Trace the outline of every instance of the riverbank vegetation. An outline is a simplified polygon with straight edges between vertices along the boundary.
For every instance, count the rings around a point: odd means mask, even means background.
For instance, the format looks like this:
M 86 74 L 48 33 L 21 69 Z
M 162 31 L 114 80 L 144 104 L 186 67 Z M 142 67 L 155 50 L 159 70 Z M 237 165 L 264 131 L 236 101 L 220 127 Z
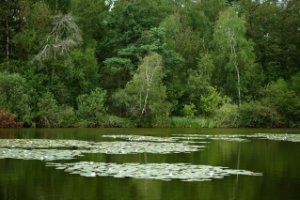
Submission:
M 88 127 L 300 127 L 300 2 L 296 0 L 195 0 L 153 0 L 149 1 L 139 0 L 12 0 L 0 2 L 0 127 Z

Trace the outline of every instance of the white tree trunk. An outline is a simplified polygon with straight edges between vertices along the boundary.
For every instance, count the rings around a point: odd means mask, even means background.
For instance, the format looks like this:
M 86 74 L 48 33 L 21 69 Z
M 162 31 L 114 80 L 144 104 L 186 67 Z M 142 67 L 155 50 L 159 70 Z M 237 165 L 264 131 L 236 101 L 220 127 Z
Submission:
M 150 64 L 146 63 L 146 72 L 145 76 L 146 86 L 146 93 L 143 106 L 139 119 L 140 121 L 141 119 L 145 113 L 146 111 L 146 109 L 148 102 L 149 95 L 151 87 L 153 80 L 153 78 L 158 67 L 159 67 L 159 63 L 158 61 L 155 65 L 153 70 L 151 74 L 149 74 L 148 69 L 149 65 Z
M 234 59 L 233 60 L 235 69 L 237 76 L 237 83 L 238 99 L 238 104 L 240 108 L 241 105 L 241 92 L 240 77 L 240 73 L 238 65 L 236 50 L 236 41 L 233 34 L 230 34 L 231 38 L 231 55 L 232 55 Z

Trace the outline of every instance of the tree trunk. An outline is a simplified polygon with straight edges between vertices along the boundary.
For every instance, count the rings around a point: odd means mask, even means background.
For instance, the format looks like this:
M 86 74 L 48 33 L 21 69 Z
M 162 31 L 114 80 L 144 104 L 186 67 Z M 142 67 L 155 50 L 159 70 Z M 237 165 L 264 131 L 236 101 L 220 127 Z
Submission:
M 231 33 L 231 53 L 234 58 L 234 65 L 237 76 L 237 83 L 238 99 L 238 104 L 240 108 L 241 105 L 241 94 L 240 77 L 240 72 L 238 66 L 236 50 L 236 44 L 235 46 L 236 42 L 234 37 Z
M 140 121 L 144 114 L 145 113 L 148 102 L 149 95 L 153 79 L 154 76 L 156 71 L 159 64 L 158 62 L 155 66 L 153 71 L 152 74 L 148 74 L 148 65 L 147 67 L 148 63 L 146 66 L 146 72 L 145 77 L 146 75 L 146 85 L 147 85 L 145 98 L 144 101 L 143 108 L 140 115 L 139 120 Z

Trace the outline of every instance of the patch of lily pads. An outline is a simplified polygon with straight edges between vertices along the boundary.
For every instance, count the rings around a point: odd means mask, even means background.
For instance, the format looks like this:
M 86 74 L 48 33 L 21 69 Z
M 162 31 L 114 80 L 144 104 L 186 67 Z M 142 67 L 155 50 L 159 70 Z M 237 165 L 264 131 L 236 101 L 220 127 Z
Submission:
M 259 139 L 266 140 L 279 141 L 298 142 L 300 142 L 300 134 L 296 134 L 278 133 L 255 133 L 257 134 L 247 135 L 226 135 L 222 134 L 220 135 L 216 135 L 188 134 L 176 134 L 174 138 L 178 139 L 178 140 L 182 139 L 195 140 L 221 140 L 225 141 L 242 142 L 250 142 L 252 138 L 253 139 Z
M 263 139 L 277 141 L 281 141 L 296 142 L 300 142 L 300 134 L 286 134 L 288 133 L 282 134 L 278 134 L 274 133 L 276 134 L 264 133 L 258 133 L 253 136 L 255 136 L 260 139 Z
M 169 142 L 173 143 L 180 142 L 190 144 L 205 144 L 209 142 L 205 141 L 195 141 L 192 139 L 197 139 L 196 137 L 192 138 L 186 137 L 164 137 L 154 136 L 136 135 L 102 135 L 102 137 L 106 138 L 119 139 L 127 141 L 138 141 L 157 142 Z
M 174 136 L 170 137 L 147 136 L 141 135 L 104 135 L 101 137 L 109 138 L 125 140 L 130 141 L 141 141 L 162 142 L 178 142 L 190 144 L 205 144 L 209 142 L 206 140 L 223 140 L 228 141 L 243 142 L 247 142 L 251 141 L 245 138 L 240 138 L 244 136 L 242 135 L 215 135 L 185 134 L 175 134 Z
M 170 137 L 147 136 L 141 135 L 104 135 L 101 137 L 109 138 L 125 140 L 130 141 L 140 141 L 161 142 L 177 142 L 189 144 L 204 144 L 208 143 L 208 140 L 219 140 L 233 142 L 249 142 L 253 139 L 258 139 L 278 141 L 300 142 L 300 134 L 275 133 L 257 133 L 249 135 L 231 134 L 214 134 L 210 135 L 198 134 L 175 134 Z
M 197 145 L 192 145 L 183 143 L 167 142 L 169 143 L 146 142 L 128 142 L 124 141 L 102 142 L 94 142 L 75 140 L 59 140 L 37 139 L 4 139 L 0 141 L 0 159 L 9 158 L 13 159 L 52 160 L 73 159 L 78 156 L 91 153 L 92 154 L 130 154 L 147 153 L 158 154 L 181 153 L 187 153 L 201 150 L 205 146 Z
M 260 176 L 263 174 L 257 173 L 245 170 L 229 169 L 225 167 L 212 166 L 204 165 L 196 165 L 181 163 L 172 164 L 164 163 L 151 163 L 147 164 L 131 163 L 118 164 L 114 163 L 92 162 L 78 162 L 74 163 L 47 163 L 47 166 L 55 167 L 57 169 L 63 170 L 71 174 L 76 174 L 87 177 L 106 176 L 110 176 L 116 178 L 127 178 L 125 177 L 140 179 L 172 180 L 176 179 L 184 181 L 208 181 L 214 179 L 221 179 L 226 176 L 233 175 Z
M 68 160 L 75 159 L 76 157 L 81 155 L 81 152 L 78 150 L 67 150 L 47 149 L 23 149 L 15 148 L 11 149 L 7 148 L 0 148 L 0 159 L 12 159 L 33 160 L 49 161 L 60 160 Z
M 141 141 L 158 142 L 176 142 L 177 140 L 171 137 L 162 137 L 154 136 L 136 135 L 102 135 L 102 137 L 107 138 L 119 139 L 123 139 L 129 141 Z

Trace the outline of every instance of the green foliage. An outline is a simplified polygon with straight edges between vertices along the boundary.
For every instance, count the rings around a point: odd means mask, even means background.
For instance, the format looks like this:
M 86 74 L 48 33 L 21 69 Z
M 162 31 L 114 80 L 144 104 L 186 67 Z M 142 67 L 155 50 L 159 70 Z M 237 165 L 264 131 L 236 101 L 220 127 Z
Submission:
M 104 34 L 103 35 L 104 29 L 104 19 L 107 9 L 108 9 L 106 5 L 104 0 L 71 0 L 70 11 L 74 14 L 76 22 L 82 31 L 83 38 L 85 42 L 84 43 L 83 45 L 86 46 L 91 47 L 95 47 L 98 40 L 102 38 Z M 103 34 L 98 34 L 100 32 Z
M 22 21 L 22 17 L 19 12 L 20 8 L 20 1 L 18 0 L 11 0 L 7 1 L 1 1 L 0 4 L 0 61 L 7 60 L 9 60 L 14 57 L 13 53 L 14 53 L 13 37 L 20 31 L 20 29 Z
M 168 117 L 169 111 L 169 106 L 166 100 L 166 89 L 162 82 L 163 74 L 162 67 L 162 59 L 160 55 L 153 53 L 143 59 L 143 61 L 139 67 L 136 74 L 133 76 L 132 80 L 128 82 L 124 90 L 121 90 L 114 95 L 114 100 L 118 102 L 118 104 L 125 107 L 129 117 L 135 120 L 136 124 L 144 124 L 147 126 L 158 126 L 164 123 Z
M 166 33 L 168 37 L 167 36 L 166 42 L 169 48 L 174 50 L 180 54 L 185 60 L 185 65 L 189 67 L 192 67 L 196 65 L 196 60 L 197 62 L 195 55 L 199 54 L 200 46 L 200 39 L 198 33 L 193 31 L 189 25 L 187 24 L 187 20 L 185 20 L 183 14 L 176 13 L 176 14 L 168 16 L 168 17 L 164 19 L 160 26 L 166 29 Z
M 30 92 L 29 88 L 28 88 L 26 80 L 20 75 L 15 73 L 11 74 L 4 72 L 5 73 L 0 73 L 0 106 L 3 107 L 9 112 L 17 114 L 17 119 L 23 122 L 30 124 L 31 120 L 31 107 L 30 102 L 31 104 Z
M 57 102 L 54 98 L 53 94 L 47 92 L 43 94 L 42 94 L 37 104 L 35 116 L 36 120 L 36 126 L 41 127 L 72 127 L 76 120 L 76 116 L 74 111 L 73 108 L 64 106 L 59 106 Z
M 297 74 L 291 77 L 290 84 L 290 90 L 291 88 L 294 92 L 295 90 L 296 95 L 299 96 L 300 96 L 300 72 L 297 73 Z
M 47 38 L 47 34 L 51 31 L 52 17 L 50 12 L 46 4 L 42 1 L 33 2 L 24 0 L 21 3 L 21 14 L 23 19 L 27 19 L 23 22 L 22 30 L 14 36 L 13 41 L 16 46 L 15 52 L 20 58 L 27 59 L 32 59 L 33 56 L 38 53 L 43 43 Z
M 62 71 L 58 75 L 60 78 L 60 82 L 64 82 L 67 87 L 65 93 L 67 94 L 67 98 L 64 102 L 72 105 L 76 105 L 76 97 L 82 94 L 87 93 L 96 88 L 100 82 L 99 77 L 99 69 L 96 58 L 95 59 L 94 49 L 87 48 L 85 49 L 79 49 L 73 50 L 70 54 L 70 60 L 69 60 L 66 68 L 60 70 Z
M 282 118 L 278 113 L 273 107 L 268 107 L 263 105 L 259 102 L 248 102 L 250 103 L 245 103 L 240 107 L 239 114 L 239 127 L 282 127 L 284 123 L 283 124 Z
M 176 128 L 183 128 L 181 127 L 190 128 L 214 128 L 218 127 L 217 121 L 212 118 L 199 118 L 199 117 L 191 119 L 192 118 L 182 117 L 171 117 L 170 122 L 170 126 Z
M 84 94 L 77 97 L 77 102 L 78 110 L 77 112 L 78 118 L 82 119 L 85 125 L 89 127 L 95 127 L 100 126 L 102 122 L 107 111 L 107 107 L 105 105 L 106 95 L 106 91 L 103 90 L 99 88 L 94 89 L 90 94 Z
M 200 58 L 198 62 L 197 69 L 195 70 L 190 70 L 188 73 L 187 86 L 186 93 L 188 94 L 190 101 L 191 101 L 199 108 L 201 107 L 201 103 L 199 101 L 199 97 L 207 95 L 207 93 L 211 93 L 212 89 L 213 90 L 211 86 L 210 87 L 211 81 L 212 73 L 214 69 L 213 59 L 212 58 L 209 54 L 206 54 Z
M 196 111 L 197 113 L 196 106 L 192 103 L 190 104 L 188 104 L 184 105 L 183 110 L 183 112 L 184 116 L 185 116 L 189 118 L 194 118 L 195 116 Z
M 201 108 L 204 114 L 208 115 L 212 115 L 213 114 L 223 105 L 227 102 L 229 101 L 228 97 L 224 96 L 214 88 L 212 87 L 208 87 L 207 90 L 207 94 L 200 97 L 200 102 Z
M 271 81 L 275 81 L 279 78 L 282 77 L 286 79 L 299 71 L 299 63 L 300 59 L 299 54 L 300 50 L 299 29 L 298 29 L 300 21 L 299 14 L 300 4 L 298 0 L 294 0 L 284 1 L 284 6 L 279 6 L 271 1 L 264 1 L 264 3 L 260 3 L 259 1 L 252 1 L 244 0 L 240 2 L 241 12 L 246 16 L 247 20 L 248 35 L 255 43 L 255 49 L 257 60 L 262 66 L 265 82 L 266 84 Z
M 218 127 L 237 127 L 238 125 L 238 116 L 239 118 L 238 106 L 233 104 L 227 103 L 226 103 L 218 110 L 216 112 L 214 116 L 214 120 L 216 120 L 218 125 Z
M 246 92 L 248 88 L 245 87 L 249 85 L 244 77 L 252 76 L 248 74 L 253 71 L 252 68 L 254 67 L 255 57 L 253 49 L 253 43 L 246 38 L 246 22 L 244 17 L 239 17 L 236 10 L 231 7 L 221 13 L 215 27 L 214 34 L 214 42 L 216 50 L 215 52 L 216 66 L 216 70 L 214 74 L 214 83 L 224 90 L 225 94 L 229 96 L 234 100 L 240 104 L 241 104 L 242 94 Z
M 102 124 L 103 127 L 114 128 L 127 128 L 132 127 L 134 126 L 133 122 L 129 119 L 111 115 L 106 115 L 108 116 L 105 116 L 104 122 Z
M 287 82 L 282 79 L 278 79 L 277 81 L 270 84 L 265 88 L 264 92 L 265 96 L 262 100 L 263 104 L 271 107 L 275 109 L 280 115 L 284 116 L 285 122 L 287 125 L 292 124 L 299 124 L 300 120 L 300 96 L 296 94 L 296 92 L 290 88 Z
M 4 115 L 10 117 L 15 115 L 14 122 L 24 122 L 24 126 L 55 127 L 91 127 L 170 126 L 169 116 L 178 116 L 171 119 L 171 126 L 197 127 L 235 126 L 252 127 L 300 127 L 300 65 L 299 14 L 300 4 L 298 0 L 290 0 L 280 4 L 271 1 L 181 0 L 154 0 L 150 1 L 140 0 L 107 0 L 7 0 L 0 2 L 0 107 L 4 108 Z M 195 116 L 206 117 L 200 119 Z

